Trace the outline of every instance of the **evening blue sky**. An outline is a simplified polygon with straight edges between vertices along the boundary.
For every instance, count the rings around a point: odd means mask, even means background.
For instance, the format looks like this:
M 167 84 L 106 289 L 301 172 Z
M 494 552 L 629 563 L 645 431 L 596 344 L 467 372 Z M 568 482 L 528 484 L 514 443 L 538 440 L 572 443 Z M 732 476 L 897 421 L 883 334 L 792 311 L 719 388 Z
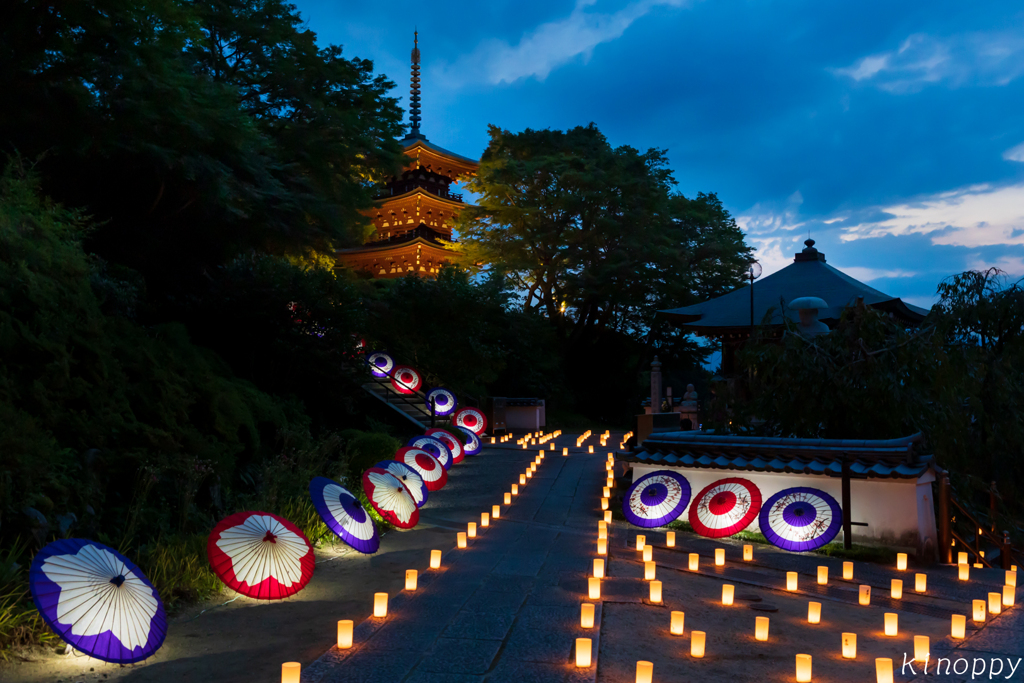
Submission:
M 932 303 L 939 280 L 966 269 L 999 266 L 1016 278 L 1024 275 L 1024 7 L 1020 2 L 874 1 L 643 0 L 610 2 L 590 0 L 490 0 L 466 3 L 299 0 L 296 4 L 321 43 L 343 44 L 346 56 L 368 58 L 398 86 L 394 92 L 406 104 L 413 27 L 419 27 L 423 66 L 423 133 L 434 143 L 477 159 L 486 147 L 488 123 L 516 132 L 528 128 L 564 129 L 594 121 L 614 145 L 666 148 L 680 193 L 716 192 L 744 230 L 768 273 L 788 264 L 809 232 L 831 264 L 882 290 L 923 306 Z

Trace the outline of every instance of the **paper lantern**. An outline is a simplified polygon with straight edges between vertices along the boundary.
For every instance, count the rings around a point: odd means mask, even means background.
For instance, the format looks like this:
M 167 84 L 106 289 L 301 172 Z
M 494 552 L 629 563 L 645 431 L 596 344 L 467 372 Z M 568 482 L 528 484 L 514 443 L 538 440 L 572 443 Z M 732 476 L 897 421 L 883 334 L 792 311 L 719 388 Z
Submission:
M 645 547 L 646 543 L 646 539 L 645 535 L 636 535 L 636 551 L 643 551 Z
M 915 591 L 919 593 L 925 593 L 927 589 L 927 575 L 923 573 L 917 573 L 915 576 Z
M 535 473 L 537 469 L 538 465 L 539 464 L 535 462 L 530 465 L 530 471 Z
M 562 455 L 564 456 L 568 456 L 568 447 L 564 448 L 563 449 Z
M 595 605 L 592 603 L 581 603 L 581 628 L 593 628 L 595 623 Z
M 652 683 L 653 679 L 653 663 L 649 661 L 637 661 L 635 681 L 637 683 Z
M 477 534 L 477 523 L 473 522 L 469 522 L 467 525 L 467 534 L 468 538 L 476 538 Z
M 580 668 L 590 667 L 591 665 L 592 643 L 590 638 L 576 638 L 576 666 Z
M 610 493 L 611 495 L 610 488 L 606 486 L 602 488 L 602 497 L 605 498 L 610 498 Z
M 1002 603 L 1004 607 L 1012 607 L 1015 603 L 1015 587 L 1010 585 L 1005 585 L 1002 590 Z
M 457 547 L 464 550 L 467 546 L 467 537 L 466 532 L 457 532 Z
M 373 617 L 382 618 L 387 616 L 388 597 L 388 593 L 384 592 L 379 592 L 374 594 Z
M 607 539 L 599 538 L 597 542 L 597 553 L 600 555 L 607 555 Z
M 533 471 L 531 470 L 527 470 L 525 473 L 525 475 L 527 479 L 531 479 L 533 475 Z
M 594 577 L 590 577 L 588 580 L 588 589 L 589 599 L 594 600 L 599 600 L 601 595 L 601 579 Z
M 969 564 L 968 552 L 958 552 L 958 559 L 957 564 Z
M 930 657 L 930 640 L 928 636 L 916 635 L 914 637 L 914 659 L 920 662 L 923 662 Z
M 282 664 L 281 683 L 300 683 L 301 664 L 297 662 L 287 662 Z
M 646 561 L 644 564 L 645 570 L 644 579 L 650 581 L 655 579 L 656 567 L 655 563 L 652 561 Z
M 688 556 L 688 567 L 690 571 L 697 571 L 699 564 L 699 555 L 696 553 L 690 553 Z
M 908 557 L 906 553 L 897 553 L 897 569 L 904 572 L 907 568 L 907 563 Z
M 817 583 L 820 585 L 827 585 L 828 581 L 828 566 L 817 566 Z
M 431 550 L 430 559 L 430 569 L 437 569 L 440 567 L 442 551 L 437 549 Z
M 602 497 L 601 504 L 602 511 L 603 510 L 608 510 L 609 508 L 609 504 L 610 502 L 608 497 Z
M 496 441 L 495 437 L 491 437 L 491 440 L 490 443 L 495 445 Z
M 593 445 L 590 445 L 588 448 L 588 453 L 592 454 L 594 453 L 594 449 Z
M 481 514 L 481 518 L 480 527 L 489 527 L 489 514 L 485 512 Z
M 549 445 L 549 449 L 550 451 L 554 451 L 555 449 L 555 445 L 554 443 L 550 443 Z
M 884 635 L 890 637 L 894 637 L 898 635 L 898 613 L 884 613 Z
M 511 494 L 516 497 L 519 493 L 519 487 L 517 484 L 513 484 L 511 488 Z
M 1005 584 L 1011 586 L 1016 587 L 1017 574 L 1015 570 L 1006 570 L 1005 575 Z
M 891 579 L 891 597 L 894 599 L 902 599 L 903 588 L 903 584 L 902 580 L 896 579 Z
M 769 630 L 769 618 L 764 616 L 759 616 L 755 618 L 755 640 L 764 642 L 768 640 Z
M 339 649 L 348 649 L 352 647 L 353 643 L 353 630 L 354 624 L 353 620 L 339 620 L 337 623 L 337 645 Z
M 961 639 L 965 638 L 966 630 L 966 616 L 962 615 L 952 615 L 951 632 L 951 637 L 957 639 Z
M 1000 615 L 1002 603 L 1002 595 L 998 592 L 990 592 L 988 595 L 988 608 L 990 613 L 994 615 Z
M 612 512 L 609 510 L 604 512 L 604 521 L 607 523 L 611 523 L 612 521 Z
M 418 571 L 414 569 L 410 569 L 406 571 L 405 586 L 405 590 L 412 591 L 416 591 L 418 584 Z
M 601 528 L 598 532 L 598 538 L 601 539 L 607 539 L 607 531 L 605 528 Z
M 491 517 L 496 520 L 500 517 L 500 505 L 492 505 Z
M 676 532 L 672 531 L 666 532 L 666 547 L 675 547 L 676 539 Z
M 645 545 L 643 549 L 643 561 L 647 562 L 653 560 L 653 546 L 649 545 Z
M 607 529 L 607 522 L 603 520 L 599 520 L 598 523 L 598 528 L 599 530 L 603 529 Z
M 734 598 L 735 586 L 731 584 L 724 584 L 722 587 L 722 596 L 721 600 L 723 605 L 730 606 L 733 604 Z
M 859 605 L 870 605 L 871 591 L 871 587 L 868 585 L 861 585 L 859 588 Z
M 893 660 L 890 658 L 876 658 L 876 683 L 893 683 Z
M 720 548 L 715 549 L 715 566 L 724 566 L 725 562 L 725 550 Z
M 615 481 L 613 477 L 609 476 L 606 482 L 606 486 L 611 489 L 611 488 L 615 488 Z
M 752 545 L 743 545 L 743 561 L 752 561 L 753 557 L 753 552 Z
M 805 654 L 796 654 L 796 681 L 805 683 L 811 681 L 812 663 L 812 659 L 811 655 Z
M 600 558 L 593 559 L 593 576 L 597 578 L 604 578 L 605 560 Z
M 705 632 L 701 631 L 691 631 L 691 656 L 695 658 L 702 658 L 705 653 Z
M 978 622 L 984 622 L 986 619 L 986 600 L 973 600 L 973 621 Z
M 786 591 L 796 591 L 798 588 L 798 576 L 797 572 L 792 572 L 787 572 L 787 578 Z
M 673 635 L 683 635 L 684 631 L 685 613 L 681 611 L 671 611 L 670 633 Z
M 504 494 L 503 503 L 506 505 L 510 505 L 512 501 L 511 499 L 512 495 L 511 492 L 505 492 Z
M 525 474 L 520 474 L 519 477 L 519 484 L 521 485 L 525 485 L 526 483 L 526 478 Z
M 819 624 L 821 616 L 821 603 L 812 601 L 808 603 L 808 615 L 807 619 L 810 624 Z
M 854 567 L 853 562 L 847 561 L 843 563 L 843 580 L 852 580 L 854 573 Z
M 652 580 L 649 585 L 650 587 L 650 601 L 654 603 L 662 603 L 662 582 L 657 580 Z
M 958 577 L 960 581 L 969 581 L 969 565 L 966 563 L 960 563 L 958 566 Z
M 857 637 L 855 633 L 848 633 L 844 632 L 841 637 L 842 649 L 842 657 L 846 659 L 856 659 L 857 642 Z

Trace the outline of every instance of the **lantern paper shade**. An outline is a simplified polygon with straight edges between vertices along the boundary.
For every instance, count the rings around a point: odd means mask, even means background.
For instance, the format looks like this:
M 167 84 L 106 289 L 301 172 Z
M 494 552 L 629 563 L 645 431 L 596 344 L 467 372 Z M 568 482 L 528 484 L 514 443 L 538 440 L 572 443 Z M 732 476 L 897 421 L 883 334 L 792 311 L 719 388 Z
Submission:
M 636 551 L 643 551 L 646 545 L 646 537 L 643 535 L 636 535 Z
M 407 529 L 415 527 L 419 520 L 419 510 L 413 496 L 402 480 L 398 478 L 385 469 L 377 467 L 373 467 L 366 470 L 362 476 L 363 487 L 368 500 L 373 508 L 386 520 L 398 528 Z
M 434 414 L 442 416 L 446 416 L 452 413 L 457 407 L 457 400 L 453 393 L 446 389 L 439 387 L 429 390 L 425 395 L 425 403 L 427 411 L 430 411 L 433 405 Z
M 645 570 L 645 574 L 644 578 L 649 581 L 655 579 L 656 569 L 656 564 L 652 561 L 648 561 L 644 563 Z
M 425 451 L 436 458 L 441 464 L 445 470 L 450 470 L 453 463 L 453 454 L 444 441 L 431 436 L 421 436 L 410 439 L 405 446 L 415 448 Z
M 968 564 L 969 561 L 967 552 L 958 552 L 958 559 L 957 564 Z
M 649 545 L 645 545 L 643 549 L 643 560 L 646 562 L 653 560 L 653 546 Z
M 957 639 L 961 639 L 965 638 L 966 630 L 966 616 L 962 615 L 952 615 L 951 622 L 951 637 Z
M 595 605 L 592 603 L 581 603 L 581 628 L 593 628 L 595 621 Z
M 857 650 L 857 637 L 855 633 L 848 633 L 844 632 L 841 637 L 842 651 L 842 657 L 846 659 L 855 659 Z
M 436 569 L 440 568 L 442 554 L 441 550 L 436 549 L 431 551 L 430 558 L 430 565 L 429 565 L 431 569 Z
M 511 493 L 509 492 L 505 492 L 507 493 L 504 493 L 503 501 L 505 505 L 507 505 L 511 504 Z
M 605 563 L 604 559 L 597 558 L 593 560 L 593 576 L 597 578 L 604 578 L 604 573 Z
M 792 572 L 787 572 L 787 576 L 786 591 L 796 591 L 798 588 L 798 576 L 797 572 Z
M 734 600 L 734 596 L 735 586 L 731 584 L 724 584 L 722 587 L 722 604 L 727 606 L 732 605 Z
M 165 639 L 167 627 L 166 613 L 157 591 L 134 563 L 107 546 L 83 539 L 63 539 L 48 544 L 34 556 L 29 573 L 29 584 L 32 597 L 39 614 L 50 628 L 73 648 L 103 661 L 124 664 L 138 662 L 153 655 Z
M 1016 586 L 1017 578 L 1017 572 L 1012 570 L 1006 570 L 1005 575 L 1005 584 L 1011 586 Z
M 743 561 L 752 561 L 753 557 L 753 551 L 751 545 L 743 545 Z
M 379 547 L 379 535 L 373 520 L 367 513 L 357 498 L 349 491 L 332 480 L 322 477 L 316 477 L 310 482 L 309 491 L 314 507 L 324 522 L 341 540 L 360 553 L 369 554 L 376 552 Z
M 491 517 L 496 520 L 500 518 L 500 505 L 492 505 Z
M 591 667 L 592 645 L 591 638 L 576 638 L 576 667 Z
M 804 683 L 811 681 L 812 665 L 812 659 L 811 655 L 805 654 L 796 654 L 796 681 Z
M 647 474 L 636 480 L 630 487 L 623 498 L 623 513 L 629 523 L 642 528 L 652 528 L 661 526 L 675 520 L 682 514 L 690 500 L 691 489 L 687 479 L 675 471 L 659 470 Z M 614 487 L 614 482 L 609 475 L 608 488 Z
M 418 571 L 414 569 L 410 569 L 406 571 L 405 590 L 412 591 L 416 591 L 418 584 Z
M 457 547 L 461 549 L 465 549 L 468 543 L 467 538 L 466 532 L 457 532 Z
M 854 577 L 854 567 L 853 562 L 845 561 L 843 564 L 843 580 L 852 580 Z
M 897 569 L 904 572 L 907 568 L 907 563 L 908 557 L 906 553 L 897 553 Z
M 711 538 L 719 538 L 732 535 L 746 528 L 757 516 L 761 508 L 762 498 L 760 490 L 753 482 L 742 478 L 725 478 L 716 481 L 702 489 L 694 499 L 694 504 L 690 506 L 688 515 L 692 528 L 700 535 Z
M 705 653 L 705 632 L 701 631 L 691 631 L 691 656 L 695 658 L 702 658 Z
M 489 527 L 489 514 L 485 512 L 481 514 L 481 521 L 480 523 L 481 527 Z
M 1002 603 L 1004 607 L 1012 607 L 1015 603 L 1015 587 L 1010 585 L 1005 585 L 1002 589 Z
M 978 622 L 984 622 L 986 619 L 986 604 L 985 600 L 973 600 L 973 621 Z
M 970 570 L 969 565 L 965 563 L 958 564 L 958 576 L 959 580 L 964 581 L 969 580 L 969 574 Z
M 893 683 L 893 660 L 890 658 L 876 658 L 876 683 Z
M 588 582 L 588 595 L 591 600 L 596 600 L 600 599 L 601 589 L 600 579 L 593 577 L 589 577 Z
M 469 429 L 462 427 L 455 427 L 462 433 L 465 438 L 465 443 L 463 447 L 464 454 L 470 456 L 475 456 L 479 454 L 482 448 L 481 441 L 478 435 Z
M 239 512 L 224 519 L 215 526 L 208 539 L 207 551 L 211 567 L 216 575 L 231 589 L 249 597 L 266 600 L 281 599 L 295 594 L 308 584 L 316 565 L 312 547 L 299 529 L 289 521 L 267 512 Z
M 396 391 L 401 394 L 412 394 L 419 390 L 422 386 L 422 376 L 412 367 L 399 365 L 394 368 L 391 377 L 391 384 Z
M 636 672 L 635 679 L 636 683 L 653 683 L 653 663 L 649 661 L 638 661 L 636 667 Z
M 921 662 L 925 661 L 930 656 L 930 640 L 928 636 L 914 635 L 914 659 Z
M 373 616 L 379 618 L 387 617 L 388 596 L 387 592 L 378 592 L 374 594 L 374 599 Z
M 671 614 L 670 629 L 670 633 L 674 635 L 683 635 L 684 631 L 685 613 L 681 611 L 672 611 Z
M 417 472 L 420 476 L 428 492 L 440 490 L 447 483 L 448 473 L 441 461 L 428 450 L 414 447 L 399 448 L 395 455 L 395 460 L 403 463 Z
M 473 522 L 469 522 L 467 525 L 467 534 L 469 538 L 475 538 L 477 535 L 477 523 Z
M 352 647 L 353 643 L 353 632 L 354 624 L 353 620 L 339 620 L 337 623 L 337 645 L 339 649 L 348 649 Z
M 898 635 L 898 613 L 884 613 L 884 634 L 889 637 L 894 637 Z
M 688 567 L 690 571 L 697 571 L 699 566 L 699 555 L 696 553 L 690 553 L 688 556 Z
M 720 548 L 715 549 L 715 566 L 724 566 L 725 562 L 725 550 Z
M 820 585 L 827 585 L 828 581 L 828 566 L 818 566 L 817 571 L 817 583 Z
M 868 585 L 861 585 L 859 588 L 859 605 L 869 605 L 871 596 L 871 587 Z
M 990 592 L 988 595 L 988 607 L 990 614 L 997 615 L 1001 613 L 1002 598 L 1001 593 L 995 592 Z
M 902 599 L 903 588 L 903 584 L 902 580 L 896 579 L 892 579 L 891 584 L 891 597 L 894 599 Z
M 516 496 L 519 494 L 519 487 L 517 484 L 513 484 L 511 490 L 511 495 Z
M 462 462 L 466 455 L 463 449 L 461 441 L 452 434 L 446 430 L 438 428 L 426 429 L 426 436 L 441 441 L 448 449 L 452 456 L 452 463 L 457 464 Z
M 821 616 L 821 603 L 812 601 L 808 605 L 808 622 L 812 624 L 819 624 Z
M 666 547 L 675 547 L 676 539 L 676 532 L 672 531 L 666 532 Z
M 652 580 L 649 585 L 650 585 L 649 593 L 651 602 L 656 603 L 661 603 L 662 599 L 662 582 L 657 580 Z
M 287 662 L 282 664 L 282 668 L 281 683 L 300 683 L 301 671 L 301 664 L 297 662 Z
M 608 510 L 609 508 L 609 498 L 607 497 L 603 497 L 601 501 L 601 506 L 602 510 Z
M 612 514 L 610 510 L 604 512 L 604 519 L 607 523 L 611 523 L 612 519 Z
M 482 434 L 486 431 L 487 423 L 486 418 L 482 412 L 476 408 L 464 407 L 455 412 L 453 419 L 453 423 L 458 427 L 464 427 L 472 431 L 478 435 Z
M 599 555 L 603 555 L 607 554 L 607 539 L 603 538 L 599 538 L 597 542 L 597 552 Z
M 526 483 L 526 478 L 525 474 L 520 474 L 519 477 L 519 484 L 521 485 L 525 485 Z
M 761 616 L 755 617 L 755 640 L 764 642 L 768 640 L 769 634 L 769 625 L 770 627 L 769 617 Z
M 919 593 L 925 593 L 927 590 L 927 575 L 923 573 L 917 573 L 915 576 L 915 591 Z
M 371 372 L 375 377 L 382 378 L 387 377 L 391 372 L 395 365 L 394 361 L 388 354 L 381 352 L 375 352 L 370 354 L 366 357 L 366 361 L 370 368 Z
M 786 550 L 801 552 L 817 549 L 831 541 L 838 533 L 842 525 L 842 512 L 836 500 L 822 490 L 806 487 L 794 487 L 779 492 L 770 497 L 760 512 L 760 529 L 767 539 L 776 546 Z

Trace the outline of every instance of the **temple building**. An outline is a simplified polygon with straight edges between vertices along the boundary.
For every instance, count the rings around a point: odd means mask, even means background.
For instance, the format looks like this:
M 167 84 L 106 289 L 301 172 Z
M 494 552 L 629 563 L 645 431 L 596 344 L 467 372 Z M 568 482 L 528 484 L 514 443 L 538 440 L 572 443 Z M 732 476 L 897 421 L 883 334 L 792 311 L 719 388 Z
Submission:
M 411 57 L 410 132 L 401 142 L 408 161 L 400 176 L 392 178 L 384 184 L 373 209 L 363 213 L 373 222 L 374 231 L 362 247 L 338 250 L 337 255 L 338 264 L 375 278 L 394 278 L 413 273 L 419 276 L 434 277 L 444 263 L 451 262 L 454 254 L 445 248 L 444 243 L 453 241 L 452 232 L 455 218 L 464 206 L 462 195 L 451 191 L 451 183 L 475 174 L 479 165 L 477 161 L 451 152 L 431 143 L 420 131 L 420 56 L 417 31 Z

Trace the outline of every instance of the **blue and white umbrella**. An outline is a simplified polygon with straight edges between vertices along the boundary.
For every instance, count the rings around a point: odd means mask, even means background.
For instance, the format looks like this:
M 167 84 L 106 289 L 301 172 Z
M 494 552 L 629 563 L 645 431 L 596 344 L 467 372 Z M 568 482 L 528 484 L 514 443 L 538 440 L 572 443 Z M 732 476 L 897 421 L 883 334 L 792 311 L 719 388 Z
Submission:
M 783 549 L 798 552 L 813 550 L 821 547 L 834 539 L 842 527 L 843 515 L 841 507 L 834 498 L 824 491 L 808 487 L 795 487 L 783 490 L 770 497 L 760 510 L 759 520 L 761 532 L 771 543 Z
M 125 664 L 141 661 L 153 655 L 165 640 L 167 625 L 165 610 L 156 590 L 132 561 L 107 546 L 85 539 L 65 539 L 51 543 L 38 552 L 31 565 L 29 580 L 33 600 L 42 618 L 53 631 L 72 647 L 88 655 L 107 662 Z
M 374 467 L 384 469 L 402 481 L 412 495 L 417 507 L 422 507 L 427 500 L 429 492 L 422 476 L 416 470 L 405 463 L 397 460 L 389 460 L 378 462 Z
M 420 449 L 426 451 L 438 459 L 438 460 L 446 470 L 450 469 L 453 463 L 453 456 L 451 451 L 445 443 L 438 439 L 430 436 L 421 436 L 412 438 L 407 442 L 406 446 Z
M 387 354 L 383 352 L 373 352 L 367 356 L 366 361 L 370 368 L 371 372 L 374 376 L 382 378 L 387 377 L 395 365 L 394 360 Z
M 676 471 L 660 470 L 644 475 L 635 481 L 625 495 L 623 501 L 623 513 L 627 520 L 635 526 L 646 528 L 655 528 L 672 522 L 682 514 L 691 499 L 691 488 L 687 479 Z
M 454 394 L 448 390 L 440 387 L 438 387 L 429 391 L 425 396 L 426 410 L 430 411 L 432 400 L 435 414 L 441 416 L 446 416 L 452 413 L 456 408 L 458 403 Z
M 478 455 L 482 447 L 481 441 L 477 434 L 465 427 L 457 427 L 466 437 L 466 441 L 463 447 L 463 449 L 466 455 Z
M 346 489 L 330 479 L 323 477 L 316 477 L 311 481 L 309 489 L 312 500 L 317 511 L 327 526 L 347 544 L 360 553 L 371 554 L 376 552 L 380 543 L 378 531 L 372 519 L 355 496 Z

